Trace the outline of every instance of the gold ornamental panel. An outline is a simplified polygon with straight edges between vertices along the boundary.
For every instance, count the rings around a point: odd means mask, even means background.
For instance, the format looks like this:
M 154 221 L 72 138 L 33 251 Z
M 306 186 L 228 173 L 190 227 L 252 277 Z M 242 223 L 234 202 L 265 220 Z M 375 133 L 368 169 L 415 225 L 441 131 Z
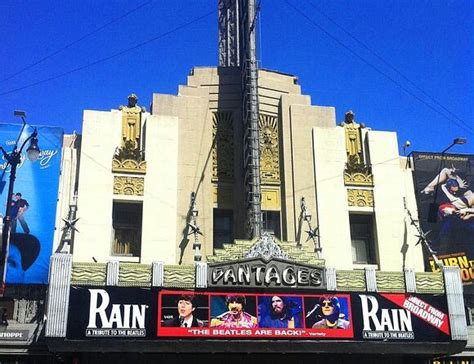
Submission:
M 122 161 L 116 158 L 112 159 L 112 172 L 121 173 L 144 174 L 146 174 L 146 165 L 147 167 L 146 161 L 139 161 L 131 159 L 126 159 Z
M 360 189 L 348 189 L 347 192 L 348 204 L 349 206 L 360 207 L 373 207 L 374 205 L 374 199 L 373 192 L 372 190 Z
M 344 179 L 345 185 L 374 187 L 374 184 L 373 179 L 373 175 L 367 172 L 354 172 L 352 173 L 347 170 L 349 168 L 346 168 L 346 170 L 344 174 Z
M 280 193 L 279 189 L 264 189 L 266 188 L 262 189 L 262 199 L 261 208 L 264 210 L 280 210 Z
M 260 114 L 259 117 L 259 135 L 261 182 L 271 184 L 280 184 L 279 149 L 278 122 L 277 117 Z
M 144 196 L 144 178 L 140 177 L 116 176 L 114 176 L 113 194 L 117 195 Z

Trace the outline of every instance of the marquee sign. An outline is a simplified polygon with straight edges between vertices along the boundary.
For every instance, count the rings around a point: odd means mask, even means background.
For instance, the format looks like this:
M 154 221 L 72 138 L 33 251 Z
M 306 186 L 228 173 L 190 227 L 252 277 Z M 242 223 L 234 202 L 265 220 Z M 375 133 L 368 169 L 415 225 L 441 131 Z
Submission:
M 398 343 L 449 342 L 451 338 L 446 296 L 440 295 L 396 293 L 390 294 L 366 292 L 348 293 L 319 291 L 291 294 L 267 290 L 263 293 L 241 292 L 163 291 L 153 288 L 101 287 L 71 287 L 66 339 L 75 340 L 93 340 L 97 339 L 120 340 L 157 340 L 175 338 L 186 339 L 197 338 L 206 339 L 251 340 L 255 339 L 314 340 L 337 339 L 360 342 L 374 342 L 378 341 Z
M 237 287 L 260 288 L 295 288 L 326 289 L 324 269 L 315 266 L 299 264 L 281 259 L 276 259 L 266 260 L 262 258 L 252 258 L 229 263 L 209 264 L 208 273 L 208 287 Z

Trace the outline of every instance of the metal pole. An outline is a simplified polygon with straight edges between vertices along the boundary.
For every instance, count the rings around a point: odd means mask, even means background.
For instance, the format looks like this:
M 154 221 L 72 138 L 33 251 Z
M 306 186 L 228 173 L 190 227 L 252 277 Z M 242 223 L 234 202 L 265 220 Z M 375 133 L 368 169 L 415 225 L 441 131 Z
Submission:
M 6 213 L 4 219 L 3 229 L 2 236 L 2 248 L 0 265 L 2 273 L 2 277 L 0 289 L 0 294 L 3 295 L 5 289 L 5 285 L 7 266 L 7 262 L 12 223 L 11 214 L 11 206 L 13 202 L 12 198 L 17 166 L 19 162 L 19 154 L 15 149 L 7 158 L 8 163 L 10 163 L 11 167 L 7 200 Z

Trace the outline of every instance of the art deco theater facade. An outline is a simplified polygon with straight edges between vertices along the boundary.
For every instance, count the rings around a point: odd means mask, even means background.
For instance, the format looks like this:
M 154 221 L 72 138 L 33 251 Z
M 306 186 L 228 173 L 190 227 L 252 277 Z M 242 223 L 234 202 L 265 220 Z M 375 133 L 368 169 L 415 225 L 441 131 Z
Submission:
M 365 126 L 352 111 L 346 112 L 344 120 L 336 120 L 334 107 L 313 106 L 309 96 L 302 94 L 296 76 L 256 68 L 254 30 L 249 23 L 255 8 L 252 1 L 220 1 L 220 67 L 195 67 L 176 95 L 155 94 L 149 111 L 141 106 L 137 96 L 131 93 L 125 105 L 110 111 L 85 110 L 81 142 L 63 148 L 58 218 L 67 218 L 66 228 L 56 234 L 56 250 L 51 259 L 46 311 L 45 342 L 49 351 L 79 363 L 166 360 L 239 361 L 253 359 L 276 362 L 300 359 L 326 363 L 373 362 L 401 363 L 426 361 L 462 351 L 468 338 L 459 268 L 444 266 L 436 272 L 426 272 L 423 251 L 428 248 L 419 224 L 412 171 L 406 159 L 399 156 L 396 133 L 370 129 L 370 119 Z

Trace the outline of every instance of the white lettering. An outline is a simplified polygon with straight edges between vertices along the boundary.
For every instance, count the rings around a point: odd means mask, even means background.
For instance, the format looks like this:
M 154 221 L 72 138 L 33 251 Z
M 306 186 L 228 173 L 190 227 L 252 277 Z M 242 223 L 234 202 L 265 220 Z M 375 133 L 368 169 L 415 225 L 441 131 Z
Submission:
M 90 295 L 90 302 L 89 321 L 88 328 L 97 328 L 96 320 L 96 316 L 99 315 L 101 321 L 103 326 L 107 327 L 108 323 L 107 316 L 105 311 L 110 301 L 109 295 L 105 290 L 101 289 L 89 289 Z M 99 295 L 101 296 L 102 302 L 100 306 L 97 306 L 98 300 Z
M 145 322 L 147 305 L 116 304 L 112 304 L 109 318 L 106 311 L 109 306 L 110 300 L 109 294 L 104 289 L 89 289 L 90 295 L 90 304 L 88 329 L 95 329 L 99 328 L 104 329 L 110 329 L 114 328 L 121 329 L 145 329 Z M 100 320 L 99 326 L 97 323 L 97 315 Z M 99 297 L 100 295 L 101 302 L 99 306 Z

